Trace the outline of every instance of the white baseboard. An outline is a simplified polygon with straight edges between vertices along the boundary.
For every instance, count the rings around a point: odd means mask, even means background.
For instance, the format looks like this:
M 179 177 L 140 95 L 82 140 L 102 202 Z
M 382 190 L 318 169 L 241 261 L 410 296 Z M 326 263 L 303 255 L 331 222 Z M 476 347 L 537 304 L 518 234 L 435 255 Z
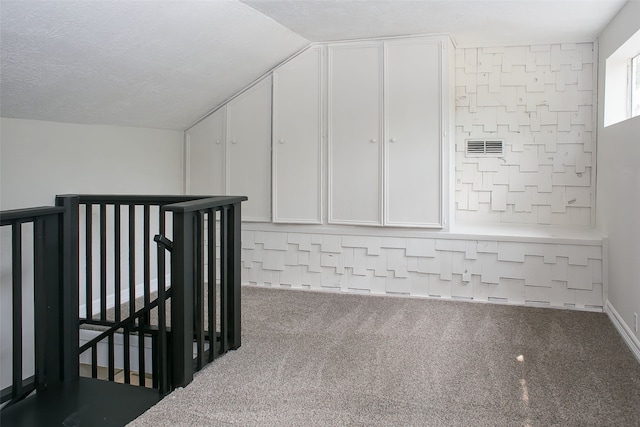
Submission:
M 92 312 L 94 315 L 100 313 L 101 308 L 100 306 L 100 298 L 94 298 L 92 302 Z M 144 296 L 144 283 L 138 283 L 135 287 L 135 297 L 138 298 Z M 125 288 L 121 290 L 121 304 L 125 303 L 129 301 L 129 288 Z M 107 295 L 107 311 L 115 306 L 115 294 L 111 294 Z M 157 278 L 150 281 L 150 292 L 152 293 L 157 291 L 158 282 Z M 86 312 L 86 303 L 79 305 L 79 312 L 81 317 L 85 316 Z M 165 282 L 168 288 L 170 285 L 171 274 L 167 274 L 165 277 Z
M 116 333 L 114 336 L 114 369 L 124 369 L 124 341 L 122 333 Z M 131 338 L 129 342 L 130 360 L 130 369 L 135 372 L 139 371 L 139 341 L 137 336 Z M 105 368 L 108 367 L 109 354 L 108 343 L 106 338 L 97 344 L 97 366 Z M 152 340 L 150 336 L 145 336 L 143 345 L 145 357 L 145 373 L 152 374 Z M 79 345 L 81 346 L 100 335 L 102 331 L 86 329 L 79 329 Z M 79 363 L 90 365 L 92 362 L 92 355 L 90 349 L 79 355 Z M 195 358 L 197 354 L 197 343 L 193 342 L 193 357 Z M 209 350 L 209 344 L 205 341 L 205 351 Z
M 115 349 L 114 354 L 115 369 L 124 369 L 124 349 L 123 345 L 124 341 L 121 333 L 114 334 L 114 345 Z M 105 338 L 97 344 L 97 367 L 108 367 L 108 343 Z M 130 369 L 135 372 L 139 371 L 138 359 L 139 355 L 139 342 L 137 337 L 130 340 Z M 146 336 L 144 340 L 145 366 L 145 373 L 152 373 L 152 346 L 151 337 Z M 79 345 L 81 346 L 101 334 L 102 331 L 98 331 L 85 329 L 80 329 L 79 334 Z M 91 364 L 92 356 L 90 349 L 80 355 L 79 360 L 81 364 Z
M 624 321 L 612 304 L 607 300 L 605 307 L 606 312 L 614 325 L 638 361 L 640 362 L 640 342 L 631 329 Z

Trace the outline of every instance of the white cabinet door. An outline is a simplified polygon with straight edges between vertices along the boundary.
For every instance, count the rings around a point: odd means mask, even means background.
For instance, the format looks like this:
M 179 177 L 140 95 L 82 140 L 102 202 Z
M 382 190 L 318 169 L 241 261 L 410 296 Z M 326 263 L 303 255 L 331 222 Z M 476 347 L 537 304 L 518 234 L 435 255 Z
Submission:
M 189 179 L 189 194 L 200 195 L 225 195 L 225 115 L 226 107 L 223 107 L 186 131 L 189 148 L 189 165 L 188 169 Z
M 371 44 L 343 45 L 329 46 L 329 223 L 382 225 L 382 183 L 381 178 L 382 162 L 382 62 L 383 50 L 380 42 Z
M 385 182 L 385 225 L 410 226 L 439 226 L 441 222 L 441 133 L 441 42 L 431 41 L 392 42 L 385 43 L 385 59 L 386 63 L 385 88 L 386 123 L 385 128 L 385 161 L 386 165 Z
M 304 52 L 274 71 L 273 128 L 273 222 L 309 223 L 322 223 L 322 183 L 321 179 L 322 133 L 322 86 L 321 81 L 322 47 L 314 47 Z
M 227 194 L 248 197 L 248 201 L 243 204 L 242 208 L 243 220 L 254 221 L 270 221 L 271 215 L 271 78 L 266 78 L 227 104 L 227 148 L 228 158 L 226 174 L 227 180 Z

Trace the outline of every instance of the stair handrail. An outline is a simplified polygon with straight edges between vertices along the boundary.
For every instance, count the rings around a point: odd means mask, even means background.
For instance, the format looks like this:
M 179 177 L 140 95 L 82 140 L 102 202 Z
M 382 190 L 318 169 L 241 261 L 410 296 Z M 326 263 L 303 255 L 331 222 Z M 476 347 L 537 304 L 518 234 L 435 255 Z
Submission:
M 58 344 L 65 331 L 60 328 L 60 314 L 63 310 L 61 298 L 64 285 L 61 280 L 59 251 L 60 247 L 59 222 L 64 209 L 59 207 L 43 206 L 32 208 L 7 210 L 0 212 L 0 226 L 11 226 L 12 290 L 12 344 L 13 350 L 12 385 L 0 391 L 0 403 L 9 402 L 2 408 L 4 409 L 18 402 L 35 390 L 42 390 L 59 383 L 63 380 L 64 374 L 61 363 L 67 355 L 67 349 L 61 348 Z M 34 257 L 33 261 L 34 287 L 34 330 L 35 374 L 24 379 L 23 367 L 22 324 L 22 293 L 23 289 L 22 272 L 22 246 L 23 242 L 22 225 L 26 223 L 33 223 L 33 237 Z
M 193 320 L 194 306 L 193 284 L 195 283 L 194 260 L 196 256 L 196 227 L 205 211 L 213 212 L 214 209 L 221 209 L 221 239 L 225 248 L 222 257 L 223 273 L 222 282 L 225 294 L 223 298 L 227 309 L 223 320 L 226 332 L 221 338 L 222 351 L 239 348 L 241 344 L 240 269 L 241 241 L 241 202 L 248 200 L 247 196 L 213 196 L 166 205 L 162 207 L 162 212 L 173 212 L 173 236 L 171 260 L 171 285 L 173 292 L 171 307 L 172 329 L 172 383 L 174 387 L 184 387 L 192 381 L 194 372 L 192 347 L 194 324 Z M 164 282 L 164 278 L 159 277 L 159 290 Z M 164 249 L 162 253 L 160 262 L 164 263 Z

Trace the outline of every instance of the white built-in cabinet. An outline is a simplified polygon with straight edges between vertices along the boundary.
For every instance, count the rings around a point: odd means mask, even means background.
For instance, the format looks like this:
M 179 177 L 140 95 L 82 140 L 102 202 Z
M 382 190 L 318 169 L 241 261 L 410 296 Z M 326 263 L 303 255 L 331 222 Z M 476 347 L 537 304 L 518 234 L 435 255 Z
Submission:
M 384 128 L 385 168 L 385 225 L 404 226 L 441 226 L 442 204 L 441 198 L 442 184 L 442 139 L 444 135 L 441 114 L 442 108 L 441 55 L 443 50 L 440 42 L 415 41 L 407 42 L 385 42 L 385 124 Z
M 364 42 L 329 45 L 328 86 L 329 136 L 328 140 L 329 218 L 330 223 L 422 227 L 442 227 L 442 195 L 443 173 L 442 162 L 444 129 L 443 114 L 446 110 L 443 100 L 444 51 L 447 47 L 443 38 L 427 38 L 374 42 Z
M 322 139 L 323 129 L 322 110 L 323 88 L 322 79 L 323 49 L 320 45 L 308 49 L 273 71 L 273 221 L 293 223 L 322 223 Z
M 256 221 L 271 221 L 271 78 L 268 77 L 228 103 L 227 108 L 227 167 L 226 173 L 228 194 L 248 196 L 248 201 L 242 204 L 243 220 Z
M 243 204 L 243 220 L 303 224 L 339 224 L 441 228 L 445 225 L 447 198 L 448 131 L 451 127 L 449 62 L 452 54 L 449 37 L 436 36 L 313 45 L 273 70 L 267 77 L 243 92 L 186 132 L 189 150 L 187 174 L 190 194 L 220 194 L 247 195 L 249 200 Z
M 248 201 L 242 204 L 242 219 L 246 221 L 271 221 L 271 77 L 264 79 L 235 98 L 186 132 L 189 154 L 188 181 L 190 194 L 222 194 L 248 196 Z
M 186 138 L 188 149 L 188 156 L 187 181 L 189 185 L 188 193 L 196 195 L 222 195 L 226 194 L 225 178 L 226 162 L 225 138 L 226 108 L 221 108 L 186 131 Z
M 329 93 L 328 97 L 329 117 L 329 156 L 328 160 L 329 196 L 329 223 L 382 225 L 382 154 L 383 118 L 382 114 L 383 102 L 382 94 L 383 82 L 383 44 L 376 42 L 372 43 L 344 44 L 329 46 Z

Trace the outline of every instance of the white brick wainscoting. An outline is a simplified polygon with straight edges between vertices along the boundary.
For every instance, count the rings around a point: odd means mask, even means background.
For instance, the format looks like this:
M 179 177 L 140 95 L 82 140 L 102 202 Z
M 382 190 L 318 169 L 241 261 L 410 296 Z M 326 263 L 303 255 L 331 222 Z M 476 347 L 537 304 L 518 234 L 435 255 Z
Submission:
M 594 168 L 595 163 L 594 106 L 595 84 L 594 45 L 590 43 L 489 48 L 456 49 L 456 183 L 455 187 L 456 217 L 459 221 L 478 221 L 500 223 L 587 226 L 593 225 L 594 203 Z M 465 157 L 465 142 L 467 138 L 504 139 L 505 155 L 499 158 Z
M 278 231 L 269 231 L 269 225 L 243 224 L 242 241 L 242 283 L 264 286 L 300 288 L 319 290 L 430 297 L 590 310 L 603 310 L 603 255 L 601 239 L 520 238 L 511 236 L 493 236 L 423 233 L 424 237 L 403 237 L 401 232 L 386 236 L 363 235 L 352 228 L 354 234 L 299 232 L 293 227 L 280 227 Z

